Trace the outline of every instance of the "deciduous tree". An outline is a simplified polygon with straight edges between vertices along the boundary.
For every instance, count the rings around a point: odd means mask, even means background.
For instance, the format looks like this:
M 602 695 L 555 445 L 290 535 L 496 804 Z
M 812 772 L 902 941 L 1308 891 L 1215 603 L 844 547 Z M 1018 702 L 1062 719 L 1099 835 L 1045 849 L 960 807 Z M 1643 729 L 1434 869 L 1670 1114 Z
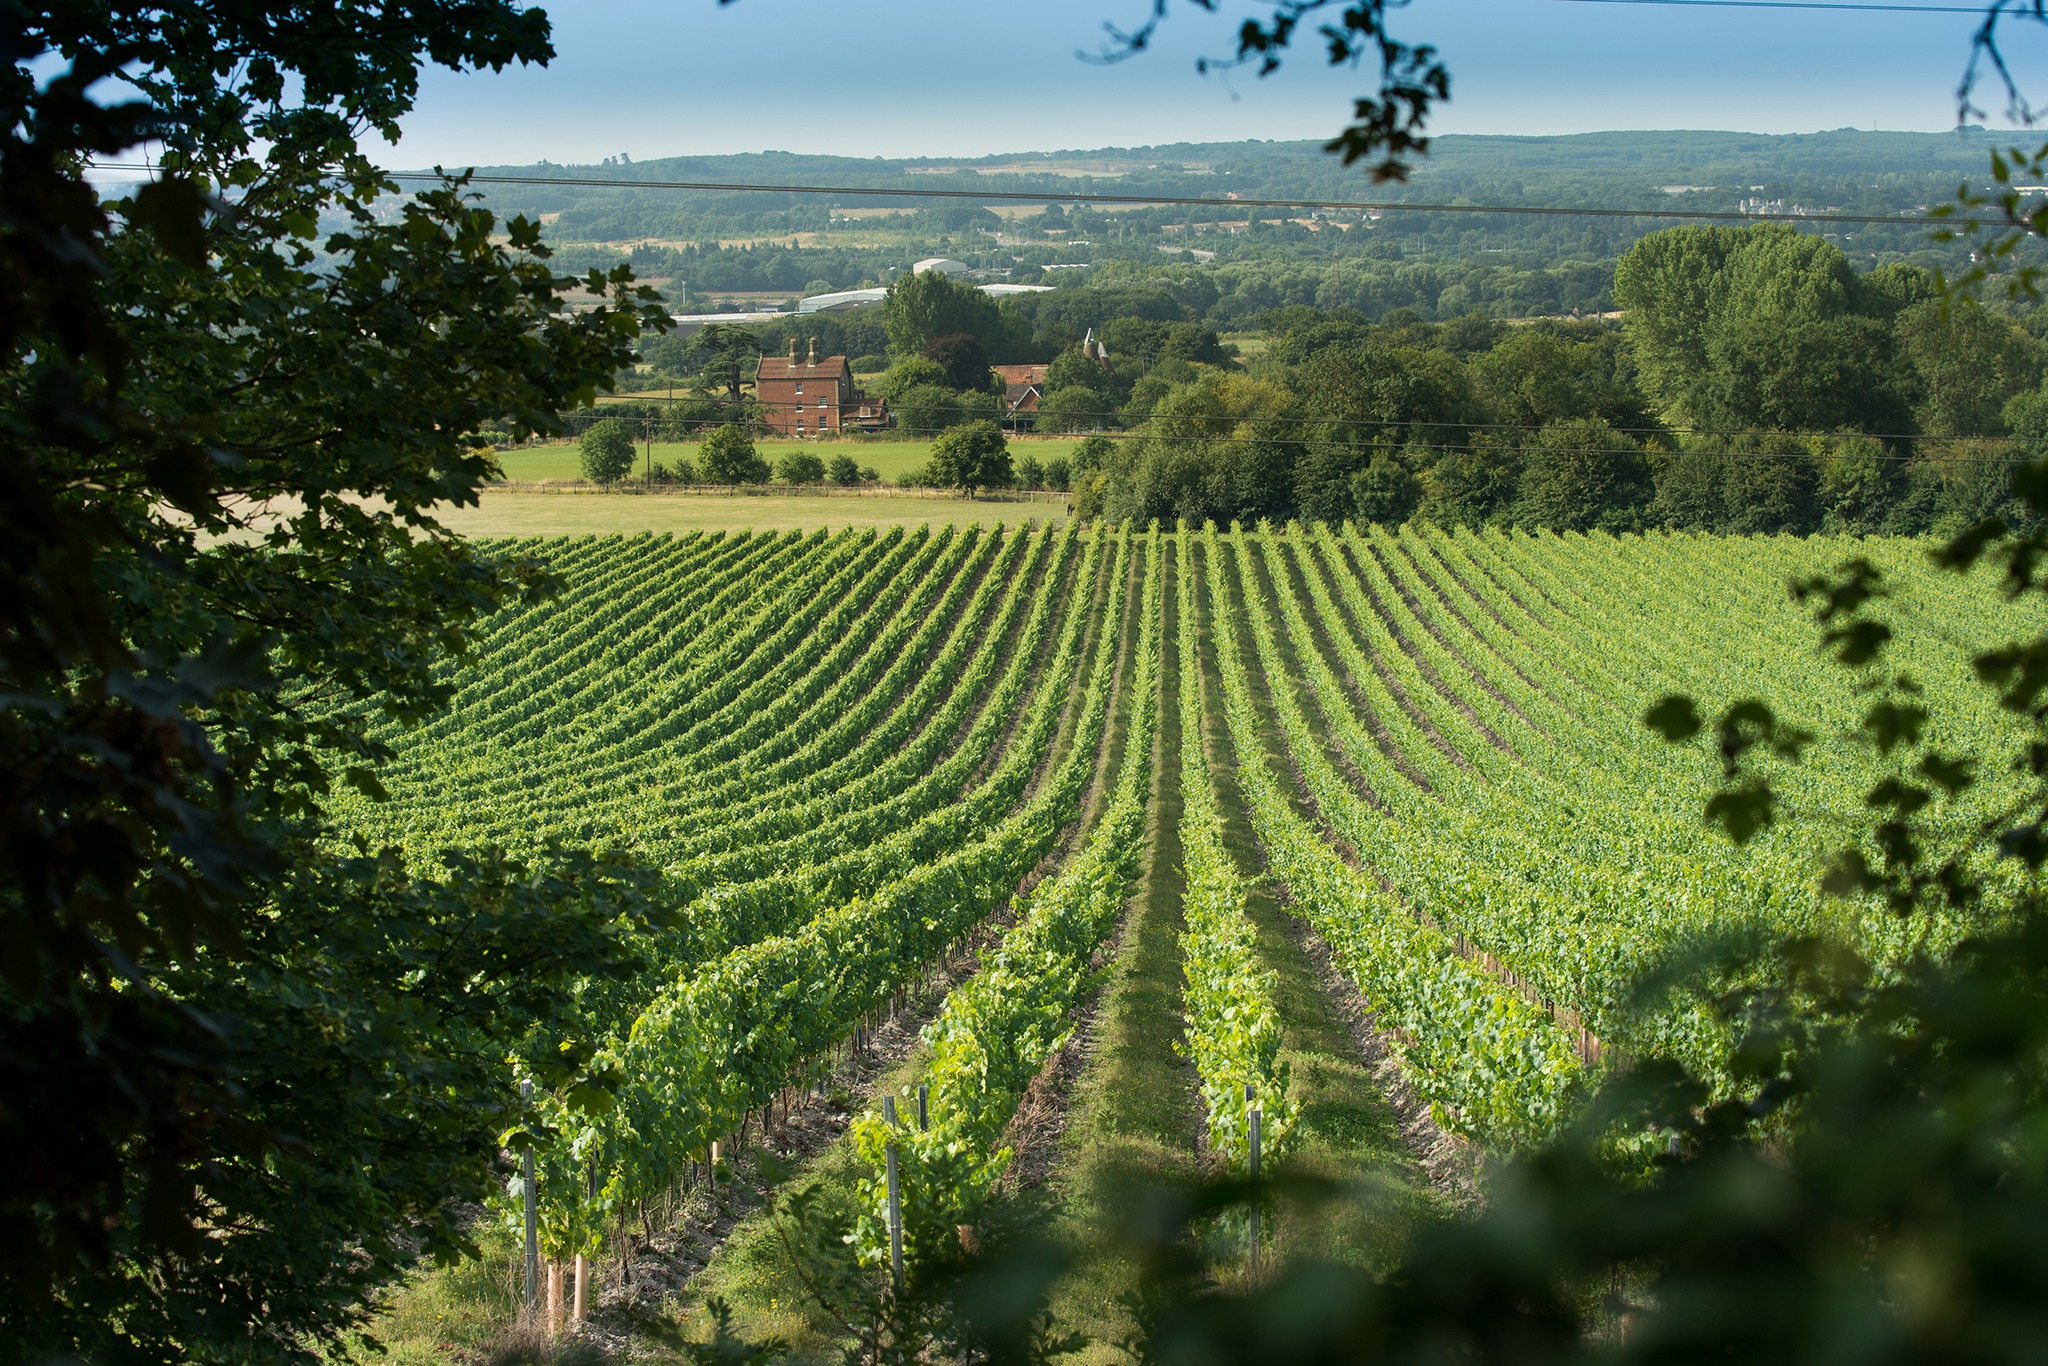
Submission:
M 1931 435 L 1955 438 L 2004 436 L 2004 410 L 2009 400 L 2038 388 L 2042 370 L 2040 346 L 2009 320 L 1972 303 L 1930 300 L 1903 309 L 1895 324 L 1903 358 L 1917 381 L 1914 414 L 1919 429 Z
M 911 436 L 929 435 L 969 422 L 981 420 L 993 423 L 1002 411 L 1002 399 L 987 393 L 964 393 L 943 384 L 919 384 L 900 391 L 891 402 L 891 411 L 899 429 Z
M 1079 344 L 1063 349 L 1046 368 L 1045 382 L 1048 392 L 1056 394 L 1068 390 L 1083 390 L 1103 399 L 1105 408 L 1116 392 L 1114 380 L 1098 361 L 1084 354 Z
M 1549 424 L 1526 446 L 1516 508 L 1516 519 L 1524 525 L 1554 530 L 1627 530 L 1639 527 L 1653 491 L 1649 466 L 1640 446 L 1627 434 L 1614 431 L 1598 420 L 1577 420 Z
M 1051 392 L 1040 402 L 1035 421 L 1037 430 L 1049 434 L 1094 432 L 1117 425 L 1118 416 L 1113 404 L 1095 389 L 1076 386 Z
M 1896 501 L 1902 481 L 1903 461 L 1872 437 L 1852 437 L 1832 443 L 1827 459 L 1820 461 L 1820 476 L 1816 500 L 1823 532 L 1831 534 L 1874 534 L 1883 530 L 1887 514 Z
M 1422 493 L 1416 515 L 1426 521 L 1445 527 L 1478 527 L 1501 522 L 1515 502 L 1524 458 L 1519 446 L 1498 440 L 1480 439 L 1471 448 L 1446 451 L 1420 475 Z
M 1743 534 L 1806 534 L 1818 529 L 1821 520 L 1819 464 L 1809 440 L 1776 432 L 1759 437 L 1749 436 L 1702 438 L 1721 444 L 1727 453 L 1720 456 L 1723 521 L 1717 529 Z
M 1779 223 L 1744 229 L 1680 227 L 1641 238 L 1617 263 L 1614 286 L 1645 391 L 1664 413 L 1684 424 L 1717 428 L 1898 431 L 1911 419 L 1898 386 L 1893 334 L 1888 318 L 1859 311 L 1885 293 L 1863 289 L 1838 247 Z
M 581 467 L 586 479 L 598 483 L 610 483 L 621 479 L 631 471 L 635 456 L 635 447 L 632 434 L 626 423 L 616 418 L 609 418 L 593 424 L 584 432 L 579 442 Z
M 1421 490 L 1420 483 L 1404 459 L 1397 452 L 1381 451 L 1373 455 L 1366 467 L 1352 477 L 1351 489 L 1356 518 L 1364 522 L 1397 525 L 1406 521 L 1419 505 Z
M 729 409 L 736 414 L 745 399 L 744 388 L 761 352 L 760 340 L 752 330 L 736 324 L 708 323 L 688 340 L 688 353 L 701 367 L 701 372 L 714 387 L 723 389 Z
M 883 302 L 883 314 L 891 351 L 899 358 L 920 355 L 939 337 L 968 333 L 986 346 L 1004 333 L 1003 322 L 995 301 L 972 285 L 954 281 L 936 270 L 901 276 L 889 285 Z
M 908 390 L 924 386 L 948 387 L 948 376 L 944 366 L 927 356 L 920 354 L 906 357 L 892 365 L 874 385 L 876 395 L 894 404 Z
M 933 484 L 961 488 L 970 499 L 977 489 L 1008 487 L 1014 480 L 1007 442 L 1000 428 L 992 421 L 969 422 L 946 432 L 934 444 L 927 472 Z
M 1542 325 L 1512 330 L 1496 344 L 1471 356 L 1468 369 L 1479 399 L 1491 410 L 1492 421 L 1538 428 L 1548 422 L 1573 419 L 1599 419 L 1617 428 L 1644 428 L 1654 424 L 1635 388 L 1619 379 L 1619 337 L 1610 331 L 1598 340 L 1574 340 Z
M 961 391 L 989 391 L 995 382 L 987 354 L 979 340 L 971 333 L 961 332 L 938 336 L 925 346 L 921 354 L 936 364 L 944 376 L 944 382 Z

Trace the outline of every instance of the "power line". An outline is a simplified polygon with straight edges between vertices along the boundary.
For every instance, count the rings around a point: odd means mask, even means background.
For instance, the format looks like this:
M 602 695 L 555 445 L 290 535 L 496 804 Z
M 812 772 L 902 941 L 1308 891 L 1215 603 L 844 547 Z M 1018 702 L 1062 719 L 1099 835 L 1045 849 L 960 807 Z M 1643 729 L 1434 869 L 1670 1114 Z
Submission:
M 1656 437 L 1684 435 L 1727 438 L 1758 438 L 1794 435 L 1811 439 L 1835 441 L 1862 439 L 1882 441 L 1926 441 L 1969 440 L 1978 444 L 2021 445 L 2019 437 L 1955 438 L 1926 434 L 1842 432 L 1796 433 L 1767 429 L 1720 429 L 1674 426 L 1670 427 L 1610 427 L 1606 429 L 1624 435 Z M 1327 427 L 1332 426 L 1469 431 L 1541 432 L 1548 424 L 1470 421 L 1369 419 L 1274 415 L 1240 420 Z M 1172 420 L 1221 421 L 1213 414 L 1163 414 L 1154 412 L 1144 415 Z M 1065 415 L 1093 419 L 1118 419 L 1121 414 L 1108 410 Z
M 1682 455 L 1731 460 L 1844 460 L 1867 459 L 1900 464 L 1919 462 L 1934 464 L 2021 466 L 2033 460 L 1983 456 L 1919 456 L 1884 452 L 1798 451 L 1794 452 L 1734 451 L 1625 451 L 1579 446 L 1552 446 L 1543 448 L 1547 453 L 1602 456 Z M 1258 445 L 1270 442 L 1321 450 L 1377 451 L 1386 449 L 1384 443 L 1353 441 L 1310 441 L 1288 438 L 1126 432 L 1122 438 L 1167 443 L 1218 445 Z M 1467 442 L 1430 442 L 1430 449 L 1440 452 L 1510 454 L 1507 450 Z M 896 437 L 926 438 L 944 433 L 948 427 L 897 426 L 888 430 Z M 642 434 L 650 434 L 664 419 L 642 418 Z M 1188 415 L 1195 420 L 1220 420 L 1211 415 Z M 1248 423 L 1289 419 L 1242 419 Z M 861 444 L 858 439 L 844 444 L 855 449 Z M 1110 433 L 1073 434 L 1076 438 Z M 1542 430 L 1533 426 L 1519 430 Z M 601 416 L 601 408 L 590 415 Z
M 1277 415 L 1228 420 L 1209 413 L 1176 414 L 1151 411 L 1143 417 L 1193 421 L 1240 421 L 1320 427 L 1361 427 L 1381 429 L 1418 429 L 1459 431 L 1540 432 L 1549 424 L 1412 419 L 1374 419 L 1289 415 Z M 1701 428 L 1675 425 L 1662 427 L 1607 427 L 1609 431 L 1632 436 L 1690 436 L 1728 438 L 1765 438 L 1791 435 L 1806 439 L 1841 441 L 1856 439 L 1897 442 L 1920 441 L 1967 441 L 1973 444 L 2006 446 L 2028 444 L 2023 437 L 1953 437 L 1922 433 L 1873 433 L 1849 431 L 1791 433 L 1774 429 Z M 1119 410 L 1103 409 L 1062 414 L 1064 418 L 1097 421 L 1122 421 Z M 616 400 L 626 402 L 667 402 L 672 400 L 615 395 Z M 602 412 L 602 402 L 590 412 Z
M 1277 209 L 1342 212 L 1421 213 L 1737 222 L 1777 221 L 1863 225 L 1931 226 L 1956 221 L 1925 216 L 1616 208 L 1268 198 L 1229 198 L 1052 191 L 1035 192 L 931 187 L 874 187 L 723 182 L 670 181 L 564 176 L 521 176 L 470 174 L 468 184 L 649 190 L 697 193 L 745 193 L 998 202 L 1098 204 L 1134 207 L 1199 207 L 1216 210 Z M 386 172 L 393 181 L 441 183 L 445 176 L 418 172 Z M 96 162 L 91 167 L 106 170 L 149 170 L 140 164 Z M 1580 0 L 1587 3 L 1648 3 L 1652 0 Z
M 1705 211 L 1653 211 L 1535 206 L 1440 205 L 1385 202 L 1130 196 L 1091 194 L 1054 195 L 923 187 L 898 189 L 732 183 L 471 175 L 469 183 L 518 184 L 697 191 L 719 191 L 1044 202 L 1049 199 L 1069 202 L 1250 208 L 1290 208 L 1646 218 L 1728 221 L 1772 220 L 1872 224 L 1928 225 L 1949 220 L 1861 215 L 1763 214 Z M 1541 430 L 1530 424 L 1476 423 L 1274 417 L 1254 420 L 1322 425 L 1443 428 L 1471 430 Z M 1569 0 L 1576 3 L 1707 4 L 1792 8 L 1794 4 L 1777 0 Z M 1731 436 L 1760 436 L 1780 434 L 1750 430 L 1619 428 L 1615 431 L 1633 435 L 1672 433 Z M 1820 439 L 1936 440 L 1924 434 L 1820 433 Z M 2023 463 L 1986 457 L 1924 457 L 1944 463 Z M 387 173 L 391 179 L 440 183 L 442 175 Z M 1700 452 L 1730 458 L 1803 458 L 1762 453 Z M 152 170 L 143 164 L 96 162 L 96 169 Z M 1295 443 L 1304 445 L 1361 448 L 1357 443 Z M 1149 439 L 1233 440 L 1229 438 L 1154 438 Z M 1210 420 L 1212 415 L 1183 415 L 1193 420 Z M 1860 458 L 1830 453 L 1816 458 Z M 2010 443 L 2010 438 L 1988 438 L 1986 442 Z M 1874 456 L 1902 461 L 1906 456 Z M 1447 445 L 1442 449 L 1477 449 Z
M 867 187 L 529 177 L 474 175 L 469 183 L 515 185 L 584 186 L 699 192 L 726 192 L 926 198 L 979 201 L 1083 203 L 1154 207 L 1198 206 L 1215 209 L 1261 208 L 1342 211 L 1412 212 L 1606 218 L 1662 218 L 1713 221 L 1753 221 L 1764 219 L 1869 225 L 1876 224 L 1932 225 L 1946 220 L 1897 216 L 1830 214 L 1754 214 L 1735 211 L 1606 209 L 1593 207 L 1474 205 L 1371 201 L 1119 195 L 1096 193 L 1037 193 L 916 187 L 894 189 Z M 391 180 L 438 181 L 441 177 L 418 173 L 390 173 Z
M 1867 459 L 1900 464 L 1914 463 L 2017 466 L 2032 464 L 2032 460 L 1982 456 L 1917 456 L 1883 452 L 1857 453 L 1834 451 L 1775 452 L 1618 450 L 1579 446 L 1546 446 L 1540 449 L 1549 454 L 1623 457 L 1686 456 L 1738 461 L 1817 460 L 1848 460 Z M 1268 437 L 1202 436 L 1136 432 L 1123 434 L 1127 439 L 1173 443 L 1220 445 L 1260 445 L 1276 440 Z M 1276 443 L 1321 450 L 1385 451 L 1384 444 L 1355 441 L 1305 441 L 1282 437 Z M 1430 443 L 1429 450 L 1446 453 L 1528 454 L 1522 450 L 1510 450 L 1473 443 Z M 891 429 L 918 437 L 935 436 L 947 428 L 909 428 Z
M 1985 12 L 1981 7 L 1874 3 L 1823 3 L 1818 0 L 1566 0 L 1571 3 L 1624 4 L 1666 6 L 1742 8 L 1747 9 L 1925 13 L 1965 15 L 1981 19 Z

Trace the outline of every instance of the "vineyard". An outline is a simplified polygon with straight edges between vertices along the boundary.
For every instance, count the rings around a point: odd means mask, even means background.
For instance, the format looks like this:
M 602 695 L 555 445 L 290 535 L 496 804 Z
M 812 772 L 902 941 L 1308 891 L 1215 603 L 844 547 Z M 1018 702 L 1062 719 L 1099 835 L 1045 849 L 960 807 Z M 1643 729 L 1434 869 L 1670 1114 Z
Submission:
M 1938 728 L 1964 742 L 1995 728 L 1994 702 L 1972 683 L 1970 656 L 2016 624 L 1994 598 L 1930 567 L 1918 542 L 1513 535 L 1291 527 L 1260 532 L 1039 526 L 574 539 L 498 544 L 542 562 L 560 591 L 503 613 L 450 675 L 453 703 L 424 726 L 386 731 L 388 802 L 337 794 L 344 824 L 424 865 L 448 849 L 491 843 L 542 859 L 555 844 L 618 850 L 649 871 L 670 914 L 636 980 L 589 994 L 583 1041 L 616 1101 L 595 1105 L 583 1087 L 535 1087 L 540 1241 L 550 1261 L 596 1254 L 824 1092 L 826 1079 L 915 993 L 945 981 L 916 1061 L 923 1113 L 864 1111 L 850 1129 L 862 1172 L 856 1250 L 873 1266 L 890 1258 L 884 1150 L 896 1149 L 904 1256 L 913 1264 L 947 1244 L 1011 1179 L 1015 1118 L 1036 1080 L 1071 1041 L 1106 966 L 1133 946 L 1120 927 L 1138 880 L 1159 872 L 1159 803 L 1171 798 L 1181 989 L 1173 1029 L 1196 1076 L 1202 1116 L 1185 1140 L 1216 1170 L 1245 1170 L 1255 1103 L 1267 1161 L 1286 1160 L 1296 1116 L 1269 951 L 1246 911 L 1253 888 L 1269 888 L 1323 945 L 1438 1129 L 1475 1151 L 1517 1151 L 1556 1130 L 1606 1069 L 1657 1056 L 1722 1076 L 1732 1039 L 1699 987 L 1637 991 L 1655 970 L 1743 928 L 1843 934 L 1885 966 L 1953 941 L 1962 919 L 1903 922 L 1878 904 L 1814 891 L 1825 822 L 1788 822 L 1737 849 L 1698 814 L 1720 766 L 1707 750 L 1663 745 L 1641 721 L 1657 697 L 1683 691 L 1707 708 L 1762 695 L 1820 738 L 1807 762 L 1782 775 L 1789 806 L 1820 817 L 1858 804 L 1879 760 L 1845 741 L 1868 703 L 1785 585 L 1861 553 L 1894 585 L 1887 611 Z M 1953 813 L 1961 821 L 2005 799 L 1994 774 Z M 1254 858 L 1224 837 L 1233 822 L 1255 835 Z

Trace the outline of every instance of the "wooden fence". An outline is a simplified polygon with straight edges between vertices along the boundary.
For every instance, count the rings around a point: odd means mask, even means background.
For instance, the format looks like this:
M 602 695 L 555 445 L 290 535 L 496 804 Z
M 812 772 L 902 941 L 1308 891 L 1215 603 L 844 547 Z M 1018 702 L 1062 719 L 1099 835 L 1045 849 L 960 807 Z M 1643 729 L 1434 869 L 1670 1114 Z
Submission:
M 957 489 L 867 485 L 849 486 L 830 484 L 778 485 L 724 485 L 656 483 L 623 480 L 609 485 L 583 481 L 499 481 L 484 486 L 488 491 L 597 496 L 644 496 L 685 495 L 735 497 L 793 497 L 955 499 L 961 496 Z M 973 501 L 999 502 L 1066 503 L 1072 495 L 1055 491 L 1006 489 L 978 492 Z

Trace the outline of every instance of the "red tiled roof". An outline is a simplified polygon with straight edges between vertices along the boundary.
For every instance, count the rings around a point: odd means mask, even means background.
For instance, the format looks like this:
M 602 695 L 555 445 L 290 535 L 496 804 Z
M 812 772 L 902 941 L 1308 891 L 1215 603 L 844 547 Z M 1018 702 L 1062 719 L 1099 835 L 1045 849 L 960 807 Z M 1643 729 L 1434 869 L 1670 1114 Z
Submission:
M 814 365 L 803 359 L 792 361 L 785 357 L 762 357 L 757 380 L 806 379 L 813 377 L 832 379 L 852 376 L 845 356 L 821 357 Z
M 1041 364 L 1014 364 L 991 367 L 1005 380 L 1007 386 L 1014 386 L 1042 383 L 1048 366 Z

